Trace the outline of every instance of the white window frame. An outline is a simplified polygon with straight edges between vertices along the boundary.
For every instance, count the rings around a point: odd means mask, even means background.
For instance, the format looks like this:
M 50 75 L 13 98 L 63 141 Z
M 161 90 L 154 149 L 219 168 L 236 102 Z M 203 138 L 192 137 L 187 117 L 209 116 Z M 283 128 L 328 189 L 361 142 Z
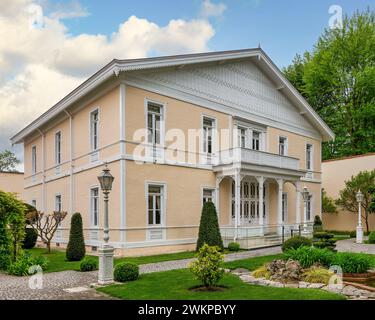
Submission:
M 288 194 L 287 192 L 283 192 L 282 195 L 282 221 L 283 223 L 288 222 Z
M 307 172 L 308 171 L 313 171 L 314 166 L 313 163 L 314 155 L 314 151 L 313 144 L 309 143 L 306 143 L 305 150 L 306 163 L 305 163 Z M 309 160 L 310 164 L 310 168 L 308 168 L 308 164 L 307 151 L 309 145 L 310 147 L 310 158 Z
M 216 151 L 216 134 L 217 122 L 216 118 L 210 115 L 202 114 L 201 117 L 201 133 L 202 131 L 201 140 L 201 153 L 207 157 L 210 157 L 214 155 Z M 204 121 L 207 120 L 212 121 L 212 130 L 211 153 L 208 153 L 208 150 L 204 150 L 205 143 L 204 128 Z
M 145 185 L 146 201 L 146 224 L 148 228 L 159 227 L 163 227 L 165 226 L 166 216 L 166 204 L 167 192 L 166 183 L 162 182 L 152 181 L 146 181 Z M 149 210 L 148 198 L 149 196 L 149 186 L 154 186 L 161 187 L 161 211 L 160 224 L 156 225 L 157 224 L 149 224 L 148 216 Z
M 147 146 L 146 149 L 146 157 L 150 157 L 155 158 L 162 159 L 164 158 L 165 136 L 165 128 L 167 109 L 167 104 L 164 102 L 153 100 L 145 97 L 144 104 L 145 130 L 146 133 L 145 142 Z M 148 110 L 149 104 L 153 104 L 160 107 L 160 117 L 161 115 L 160 124 L 160 144 L 154 144 L 148 140 Z
M 90 214 L 90 228 L 95 229 L 100 227 L 100 189 L 98 185 L 94 185 L 90 187 L 89 192 L 89 202 Z M 94 224 L 94 203 L 93 190 L 94 190 L 96 189 L 98 190 L 97 201 L 98 201 L 97 206 L 97 225 Z
M 279 136 L 278 139 L 278 145 L 279 151 L 279 155 L 286 156 L 288 156 L 288 138 L 285 136 Z M 282 155 L 280 152 L 280 147 L 281 145 L 280 140 L 283 139 L 284 139 L 284 152 Z
M 248 148 L 249 144 L 249 130 L 247 127 L 239 125 L 237 125 L 237 146 L 241 148 Z M 245 143 L 243 147 L 242 144 L 242 130 L 244 130 L 245 134 L 244 136 L 245 140 Z
M 62 208 L 63 204 L 62 197 L 61 193 L 57 193 L 56 195 L 55 193 L 55 210 L 53 211 L 62 212 L 63 210 Z M 59 205 L 60 203 L 60 209 L 59 211 L 57 207 L 58 203 L 57 199 L 60 198 Z
M 204 195 L 204 191 L 207 190 L 211 191 L 212 195 L 211 197 L 212 201 L 212 202 L 216 207 L 216 188 L 211 186 L 205 186 L 201 187 L 201 204 L 203 207 L 205 197 Z
M 100 142 L 99 144 L 100 138 L 100 109 L 101 108 L 97 107 L 90 111 L 89 116 L 89 142 L 90 144 L 91 162 L 94 162 L 99 160 L 99 156 Z M 93 133 L 93 129 L 94 125 L 93 116 L 96 112 L 97 114 L 97 118 L 96 139 L 96 147 L 94 146 L 95 142 Z
M 306 202 L 306 221 L 309 222 L 313 221 L 313 194 L 310 193 L 308 196 L 308 200 Z M 309 211 L 308 209 L 310 205 L 310 217 L 308 217 L 308 213 Z
M 266 144 L 267 132 L 265 128 L 252 123 L 247 122 L 238 120 L 235 123 L 235 129 L 239 128 L 246 129 L 246 146 L 245 148 L 253 150 L 253 132 L 258 132 L 259 134 L 259 151 L 261 151 L 265 152 L 266 150 Z M 236 140 L 235 144 L 237 147 L 241 147 L 238 143 L 238 130 L 237 133 L 237 142 Z
M 36 174 L 37 170 L 37 147 L 36 145 L 32 145 L 31 150 L 31 174 L 34 175 Z

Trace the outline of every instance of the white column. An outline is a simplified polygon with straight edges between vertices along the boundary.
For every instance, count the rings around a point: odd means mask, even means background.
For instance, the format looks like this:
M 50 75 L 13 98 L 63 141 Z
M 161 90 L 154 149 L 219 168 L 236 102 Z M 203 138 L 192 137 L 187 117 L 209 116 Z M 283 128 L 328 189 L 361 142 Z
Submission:
M 295 219 L 296 224 L 300 224 L 301 222 L 301 209 L 300 211 L 301 205 L 301 194 L 300 183 L 298 180 L 295 185 L 296 187 L 296 206 L 295 210 L 296 214 Z
M 216 177 L 216 181 L 215 196 L 215 205 L 218 216 L 219 216 L 220 212 L 220 182 L 222 181 L 223 177 Z
M 235 174 L 234 181 L 235 179 L 235 215 L 236 237 L 237 239 L 238 233 L 238 228 L 240 224 L 240 204 L 241 206 L 240 200 L 241 182 L 241 178 L 240 173 L 238 170 Z
M 263 195 L 264 189 L 264 178 L 263 176 L 259 176 L 255 178 L 257 179 L 259 186 L 259 225 L 262 226 L 264 225 L 264 221 L 263 214 L 264 216 L 263 207 L 263 203 L 264 199 Z
M 362 212 L 361 202 L 359 202 L 358 205 L 358 225 L 356 229 L 356 243 L 361 244 L 363 243 L 363 232 L 362 223 L 361 210 Z
M 283 179 L 277 179 L 278 187 L 278 218 L 277 220 L 279 225 L 283 224 L 282 215 L 282 202 L 283 184 L 284 183 Z
M 126 229 L 126 159 L 125 161 L 126 152 L 125 139 L 126 141 L 125 126 L 125 109 L 126 101 L 125 103 L 126 95 L 126 85 L 123 83 L 120 84 L 119 101 L 119 112 L 120 130 L 119 134 L 120 142 L 120 152 L 121 156 L 120 163 L 120 229 Z M 120 233 L 120 241 L 124 242 L 126 239 L 125 231 L 123 230 Z

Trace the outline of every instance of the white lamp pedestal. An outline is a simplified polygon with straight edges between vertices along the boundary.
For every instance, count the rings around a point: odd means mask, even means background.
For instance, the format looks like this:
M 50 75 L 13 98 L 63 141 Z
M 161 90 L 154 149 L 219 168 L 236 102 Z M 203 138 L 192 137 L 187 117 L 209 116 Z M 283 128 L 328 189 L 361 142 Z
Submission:
M 114 248 L 108 245 L 104 245 L 99 248 L 98 253 L 99 251 L 99 268 L 98 283 L 101 285 L 105 285 L 110 284 L 114 282 L 113 273 L 113 262 Z
M 363 227 L 359 225 L 358 227 L 357 225 L 356 232 L 356 243 L 358 244 L 362 244 L 363 242 Z

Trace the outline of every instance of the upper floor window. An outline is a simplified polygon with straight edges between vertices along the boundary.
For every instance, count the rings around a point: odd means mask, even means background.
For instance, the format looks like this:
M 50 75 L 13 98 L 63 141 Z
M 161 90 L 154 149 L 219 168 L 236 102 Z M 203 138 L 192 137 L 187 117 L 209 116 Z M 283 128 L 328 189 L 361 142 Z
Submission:
M 214 124 L 214 120 L 206 117 L 204 117 L 203 120 L 203 153 L 208 154 L 212 154 L 213 152 L 213 134 Z
M 62 210 L 62 197 L 59 193 L 59 195 L 56 195 L 55 198 L 55 211 L 57 212 L 61 212 Z
M 90 137 L 91 151 L 95 151 L 98 150 L 99 146 L 99 110 L 95 110 L 90 113 Z
M 313 146 L 311 144 L 307 144 L 306 147 L 306 168 L 307 170 L 311 170 L 313 169 L 312 166 L 312 150 Z
M 56 165 L 60 165 L 61 163 L 61 131 L 60 131 L 55 134 L 55 161 Z
M 246 137 L 247 129 L 239 127 L 238 128 L 238 146 L 242 148 L 245 148 L 247 144 L 246 141 L 247 140 Z
M 212 189 L 205 189 L 207 188 L 203 189 L 203 204 L 207 202 L 214 202 L 214 190 Z
M 285 137 L 279 137 L 279 155 L 286 156 L 287 154 L 287 138 Z
M 164 209 L 163 207 L 164 193 L 164 186 L 160 185 L 148 185 L 147 196 L 148 200 L 148 204 L 147 208 L 148 212 L 148 225 L 161 225 L 162 223 L 162 217 Z
M 260 134 L 261 136 L 260 132 L 256 131 L 253 131 L 252 138 L 252 149 L 255 150 L 260 150 Z
M 32 146 L 31 153 L 31 168 L 32 174 L 35 174 L 37 170 L 36 169 L 37 154 L 36 153 L 37 151 L 36 146 Z
M 153 145 L 160 144 L 161 140 L 161 132 L 162 110 L 162 105 L 159 105 L 154 103 L 148 102 L 147 109 L 147 121 L 148 139 L 148 143 Z
M 90 217 L 91 221 L 91 226 L 93 227 L 97 227 L 99 224 L 99 188 L 97 187 L 90 189 L 90 209 L 91 213 Z

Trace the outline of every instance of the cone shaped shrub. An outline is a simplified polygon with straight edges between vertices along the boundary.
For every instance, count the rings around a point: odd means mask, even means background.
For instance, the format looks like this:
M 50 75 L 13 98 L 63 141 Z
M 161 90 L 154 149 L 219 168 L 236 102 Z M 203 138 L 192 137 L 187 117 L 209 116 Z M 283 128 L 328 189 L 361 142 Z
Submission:
M 66 252 L 66 257 L 68 261 L 78 261 L 82 260 L 85 255 L 85 246 L 83 233 L 82 222 L 82 218 L 80 213 L 74 213 L 71 219 L 71 226 L 70 231 L 69 240 Z
M 196 250 L 198 251 L 205 243 L 210 246 L 216 246 L 223 250 L 223 242 L 221 236 L 219 227 L 217 214 L 215 206 L 212 202 L 207 202 L 203 205 L 199 229 L 199 233 Z

